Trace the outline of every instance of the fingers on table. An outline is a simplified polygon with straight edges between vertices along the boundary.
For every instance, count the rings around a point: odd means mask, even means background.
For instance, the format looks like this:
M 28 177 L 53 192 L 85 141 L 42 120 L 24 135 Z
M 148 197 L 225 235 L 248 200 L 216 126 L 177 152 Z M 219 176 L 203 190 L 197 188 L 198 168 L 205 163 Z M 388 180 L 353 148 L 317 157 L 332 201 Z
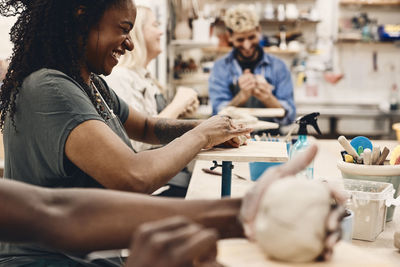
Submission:
M 170 266 L 184 266 L 184 264 L 189 263 L 196 259 L 199 261 L 207 259 L 207 260 L 215 260 L 216 256 L 216 243 L 218 238 L 217 231 L 210 229 L 206 229 L 198 224 L 193 223 L 182 217 L 174 217 L 163 220 L 144 224 L 139 228 L 134 237 L 135 239 L 135 243 L 150 248 L 155 255 L 167 255 L 170 262 Z M 137 249 L 137 247 L 133 247 L 133 249 Z

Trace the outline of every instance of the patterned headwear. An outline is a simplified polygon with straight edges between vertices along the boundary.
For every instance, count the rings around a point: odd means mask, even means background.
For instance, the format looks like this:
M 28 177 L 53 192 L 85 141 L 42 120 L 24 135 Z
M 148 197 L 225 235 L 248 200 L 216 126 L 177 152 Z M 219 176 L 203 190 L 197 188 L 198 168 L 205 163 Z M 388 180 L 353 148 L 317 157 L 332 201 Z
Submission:
M 228 9 L 225 16 L 224 20 L 226 27 L 235 32 L 240 32 L 238 33 L 249 31 L 255 29 L 259 24 L 259 17 L 253 8 L 249 7 L 248 5 L 240 4 L 241 5 L 234 6 Z

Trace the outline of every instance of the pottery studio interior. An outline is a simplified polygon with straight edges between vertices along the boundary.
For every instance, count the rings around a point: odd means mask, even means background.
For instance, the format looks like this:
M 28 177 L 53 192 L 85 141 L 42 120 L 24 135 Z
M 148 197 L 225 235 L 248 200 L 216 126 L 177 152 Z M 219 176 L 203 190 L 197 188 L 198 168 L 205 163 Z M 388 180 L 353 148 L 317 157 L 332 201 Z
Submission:
M 153 267 L 170 266 L 400 266 L 400 200 L 400 0 L 72 0 L 0 0 L 0 174 L 0 245 L 0 266 L 104 266 Z

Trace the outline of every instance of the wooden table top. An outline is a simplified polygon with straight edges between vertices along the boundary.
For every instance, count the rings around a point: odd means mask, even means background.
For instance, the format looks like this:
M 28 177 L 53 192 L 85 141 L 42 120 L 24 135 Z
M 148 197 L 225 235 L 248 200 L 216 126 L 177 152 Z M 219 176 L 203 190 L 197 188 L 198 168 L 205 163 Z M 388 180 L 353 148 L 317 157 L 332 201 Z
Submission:
M 213 160 L 222 161 L 245 162 L 250 162 L 254 161 L 265 162 L 286 162 L 288 159 L 286 144 L 282 142 L 253 141 L 249 140 L 246 145 L 242 146 L 238 148 L 214 148 L 209 150 L 205 150 L 200 152 L 195 159 L 198 160 Z
M 393 235 L 395 230 L 400 231 L 400 207 L 395 211 L 393 221 L 386 223 L 386 228 L 378 237 L 376 241 L 372 242 L 353 240 L 351 244 L 344 244 L 336 247 L 338 262 L 320 264 L 313 264 L 312 266 L 393 266 L 400 266 L 400 253 L 393 245 Z M 233 240 L 223 240 L 219 242 L 219 257 L 220 261 L 228 266 L 292 266 L 283 264 L 279 265 L 275 263 L 271 265 L 271 262 L 265 259 L 260 259 L 259 254 L 256 261 L 250 260 L 248 255 L 252 255 L 255 246 L 242 239 L 235 239 Z M 221 177 L 205 173 L 200 169 L 214 166 L 210 159 L 204 158 L 207 160 L 197 160 L 193 172 L 186 199 L 218 199 L 221 195 Z M 324 178 L 337 179 L 341 178 L 341 174 L 337 166 L 337 161 L 341 159 L 340 151 L 344 150 L 336 140 L 317 140 L 319 151 L 314 161 L 314 178 Z M 232 188 L 231 193 L 232 197 L 242 197 L 250 187 L 254 186 L 255 182 L 251 181 L 249 169 L 247 162 L 235 162 L 233 159 L 232 182 Z M 386 146 L 391 150 L 400 143 L 396 141 L 373 141 L 373 143 L 381 147 Z M 236 178 L 235 173 L 246 178 L 246 180 Z M 351 257 L 358 260 L 350 261 Z M 294 265 L 297 267 L 303 265 Z M 249 259 L 249 261 L 242 261 Z

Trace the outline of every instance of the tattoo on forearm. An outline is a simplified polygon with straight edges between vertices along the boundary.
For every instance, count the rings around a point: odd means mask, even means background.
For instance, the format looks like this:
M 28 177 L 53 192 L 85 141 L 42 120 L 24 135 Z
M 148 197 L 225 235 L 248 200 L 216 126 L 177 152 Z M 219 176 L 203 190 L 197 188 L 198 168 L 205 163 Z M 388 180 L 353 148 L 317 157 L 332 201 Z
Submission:
M 161 144 L 165 144 L 171 142 L 171 141 L 197 126 L 199 122 L 194 120 L 184 120 L 186 121 L 180 120 L 164 119 L 160 119 L 156 122 L 154 130 L 156 136 L 159 140 Z

